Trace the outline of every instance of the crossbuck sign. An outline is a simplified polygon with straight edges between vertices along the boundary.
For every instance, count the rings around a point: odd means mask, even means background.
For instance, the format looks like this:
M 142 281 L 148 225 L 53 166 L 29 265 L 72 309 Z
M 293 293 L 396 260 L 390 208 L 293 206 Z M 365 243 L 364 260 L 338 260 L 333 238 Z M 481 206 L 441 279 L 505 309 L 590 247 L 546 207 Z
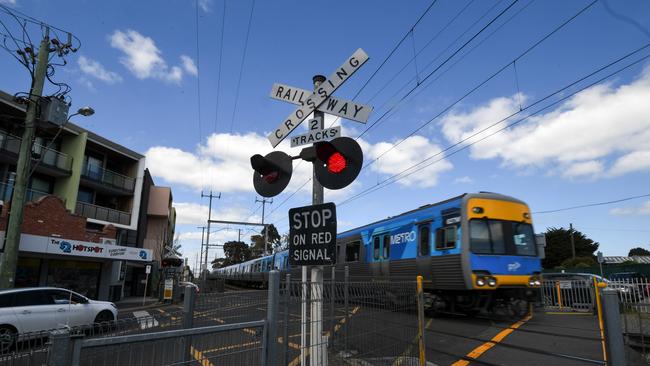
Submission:
M 296 110 L 289 115 L 275 130 L 268 135 L 268 139 L 274 148 L 283 140 L 315 110 L 321 106 L 331 95 L 341 85 L 367 61 L 369 57 L 360 47 L 335 71 L 317 88 L 315 92 L 309 95 Z M 348 106 L 346 102 L 346 108 L 342 112 L 340 106 L 338 112 L 346 115 L 350 114 L 354 116 L 354 112 L 347 110 L 355 106 Z M 356 114 L 357 115 L 361 112 L 361 108 Z M 336 106 L 331 108 L 336 111 Z M 278 99 L 289 99 L 287 98 L 275 98 Z

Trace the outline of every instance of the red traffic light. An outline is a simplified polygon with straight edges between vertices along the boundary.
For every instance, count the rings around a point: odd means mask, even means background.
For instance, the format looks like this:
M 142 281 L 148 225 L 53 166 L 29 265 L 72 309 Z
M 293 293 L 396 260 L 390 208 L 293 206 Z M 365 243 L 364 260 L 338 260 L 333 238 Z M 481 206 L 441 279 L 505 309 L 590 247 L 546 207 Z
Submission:
M 251 157 L 251 165 L 254 170 L 253 179 L 254 186 L 257 193 L 264 197 L 271 197 L 275 196 L 284 190 L 289 183 L 292 173 L 292 158 L 285 153 L 280 151 L 274 151 L 264 156 L 257 154 Z
M 334 190 L 343 188 L 351 183 L 358 175 L 361 169 L 363 162 L 363 154 L 359 145 L 354 139 L 347 137 L 340 137 L 328 142 L 320 142 L 315 144 L 315 157 L 311 160 L 314 166 L 316 177 L 319 182 L 323 187 Z M 309 157 L 313 157 L 313 153 L 306 152 L 301 154 L 302 158 Z

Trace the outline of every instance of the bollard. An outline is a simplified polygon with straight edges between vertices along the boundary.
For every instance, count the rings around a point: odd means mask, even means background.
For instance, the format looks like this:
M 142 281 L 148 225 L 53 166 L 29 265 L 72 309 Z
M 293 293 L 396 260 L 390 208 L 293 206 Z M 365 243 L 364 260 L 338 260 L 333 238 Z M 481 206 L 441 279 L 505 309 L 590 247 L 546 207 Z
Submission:
M 348 329 L 350 325 L 349 308 L 349 267 L 345 265 L 344 270 L 344 309 L 345 315 L 344 338 L 344 351 L 347 358 L 348 352 Z
M 607 356 L 608 366 L 622 366 L 626 364 L 624 343 L 620 319 L 620 315 L 618 291 L 608 288 L 601 289 L 601 300 L 603 309 Z
M 188 329 L 193 328 L 193 323 L 195 300 L 196 292 L 193 287 L 187 285 L 184 289 L 184 297 L 183 312 L 182 325 L 183 329 Z M 183 362 L 186 362 L 192 358 L 191 353 L 191 337 L 184 337 L 180 340 L 182 341 L 183 357 Z
M 279 304 L 279 273 L 277 270 L 273 270 L 269 273 L 268 292 L 267 319 L 266 320 L 266 338 L 264 343 L 266 344 L 266 358 L 264 364 L 270 366 L 277 364 L 277 353 L 278 349 L 277 344 L 277 328 Z

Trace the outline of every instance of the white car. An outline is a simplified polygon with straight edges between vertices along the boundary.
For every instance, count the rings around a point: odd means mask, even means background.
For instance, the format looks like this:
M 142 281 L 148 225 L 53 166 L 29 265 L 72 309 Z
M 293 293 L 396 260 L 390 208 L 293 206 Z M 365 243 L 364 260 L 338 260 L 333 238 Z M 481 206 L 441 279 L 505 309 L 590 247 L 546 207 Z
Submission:
M 5 350 L 11 347 L 16 339 L 20 340 L 20 334 L 60 328 L 88 325 L 95 323 L 109 322 L 117 319 L 118 312 L 115 303 L 91 300 L 75 292 L 61 288 L 47 287 L 23 288 L 4 290 L 0 291 L 0 350 Z

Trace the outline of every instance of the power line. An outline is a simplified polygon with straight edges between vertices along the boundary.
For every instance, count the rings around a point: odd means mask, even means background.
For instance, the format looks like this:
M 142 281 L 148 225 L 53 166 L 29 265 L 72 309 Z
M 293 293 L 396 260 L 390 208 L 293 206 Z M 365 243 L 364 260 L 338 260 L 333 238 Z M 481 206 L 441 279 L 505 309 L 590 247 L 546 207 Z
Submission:
M 255 4 L 255 0 L 252 1 L 252 2 L 247 29 L 242 57 L 241 64 L 235 95 L 235 101 L 231 121 L 230 129 L 230 133 L 232 134 L 234 123 L 235 118 L 237 110 L 239 95 L 241 81 L 244 68 L 250 32 L 254 10 Z
M 627 58 L 649 47 L 649 43 L 604 66 L 540 99 L 534 103 L 502 119 L 463 139 L 411 166 L 387 178 L 373 186 L 343 201 L 339 206 L 347 203 L 368 194 L 385 187 L 420 171 L 425 168 L 443 160 L 445 156 L 426 165 L 421 166 L 424 163 L 463 143 L 497 125 L 556 95 L 597 74 Z M 566 100 L 578 93 L 599 83 L 649 58 L 650 54 L 639 59 L 575 91 L 544 107 L 539 109 L 527 116 L 507 125 L 489 135 L 485 136 L 478 140 L 471 142 L 446 156 L 447 157 L 451 156 L 475 144 L 524 121 L 533 116 L 540 113 L 545 110 Z M 403 176 L 403 174 L 419 166 L 421 167 Z
M 223 0 L 222 19 L 221 23 L 220 42 L 219 50 L 218 73 L 217 85 L 216 96 L 216 105 L 214 125 L 213 132 L 216 133 L 217 129 L 219 110 L 220 92 L 221 74 L 222 68 L 223 46 L 226 10 L 226 0 Z
M 580 205 L 557 209 L 533 212 L 531 213 L 535 214 L 543 214 L 559 212 L 582 208 L 593 207 L 597 206 L 608 205 L 641 198 L 650 197 L 650 192 L 649 194 L 645 194 L 634 196 L 624 198 L 615 200 L 600 202 Z

